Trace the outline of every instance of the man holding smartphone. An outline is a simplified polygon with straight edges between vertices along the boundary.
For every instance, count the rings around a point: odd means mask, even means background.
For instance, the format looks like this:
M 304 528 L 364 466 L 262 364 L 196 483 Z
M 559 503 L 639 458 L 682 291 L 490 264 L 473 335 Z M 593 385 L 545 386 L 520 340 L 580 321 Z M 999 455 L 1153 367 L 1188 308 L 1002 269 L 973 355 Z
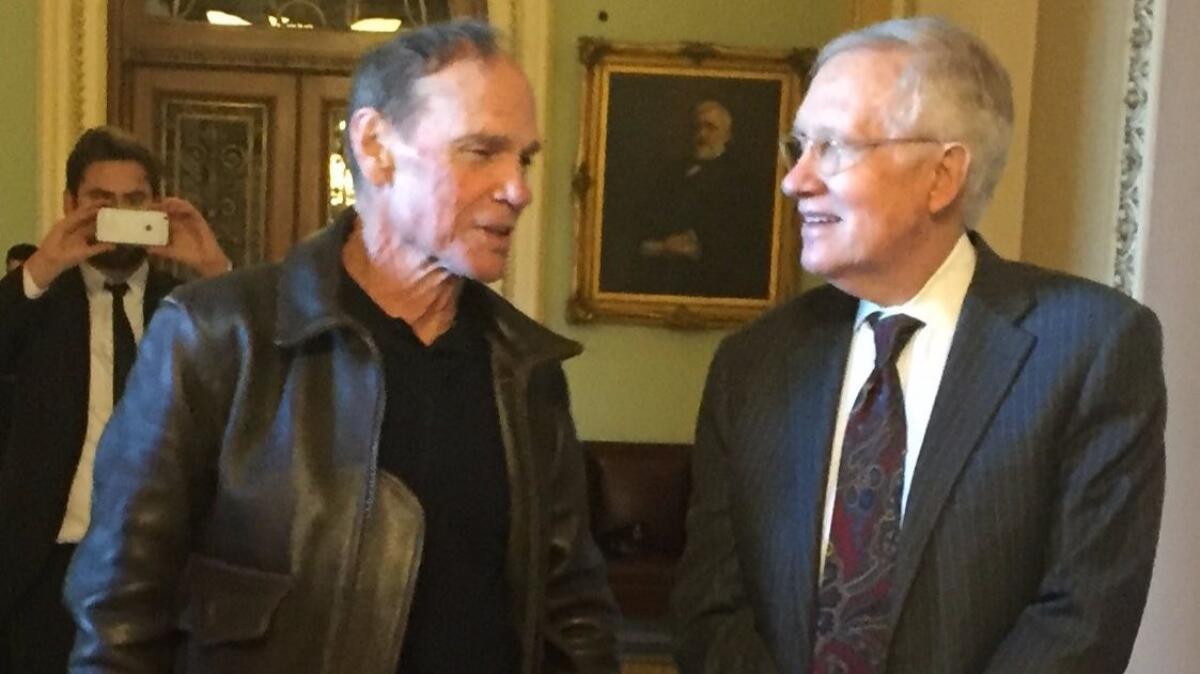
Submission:
M 224 272 L 231 266 L 202 215 L 186 200 L 161 195 L 160 165 L 147 148 L 117 128 L 99 127 L 84 132 L 68 158 L 62 217 L 46 234 L 34 255 L 0 281 L 0 372 L 13 376 L 18 395 L 13 403 L 11 432 L 0 450 L 0 634 L 0 664 L 22 674 L 65 671 L 75 628 L 61 600 L 61 584 L 72 552 L 89 525 L 94 451 L 121 392 L 143 330 L 158 303 L 180 280 L 148 267 L 148 254 L 177 262 L 207 277 Z M 96 241 L 96 217 L 101 207 L 166 213 L 170 231 L 167 245 L 149 247 Z

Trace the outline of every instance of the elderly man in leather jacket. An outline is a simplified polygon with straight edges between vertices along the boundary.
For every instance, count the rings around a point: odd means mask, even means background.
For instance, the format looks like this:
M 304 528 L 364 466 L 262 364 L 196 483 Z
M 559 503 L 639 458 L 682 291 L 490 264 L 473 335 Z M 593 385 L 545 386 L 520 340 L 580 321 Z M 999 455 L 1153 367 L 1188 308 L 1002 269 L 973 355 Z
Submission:
M 93 523 L 71 566 L 65 594 L 79 626 L 71 672 L 238 672 L 453 673 L 616 672 L 616 611 L 588 525 L 585 482 L 560 361 L 579 353 L 579 346 L 538 326 L 482 284 L 502 277 L 517 216 L 531 199 L 524 172 L 539 147 L 530 85 L 484 24 L 460 21 L 406 33 L 365 55 L 355 75 L 346 135 L 360 202 L 319 235 L 295 248 L 282 264 L 249 269 L 184 288 L 165 300 L 148 331 L 123 400 L 105 433 L 97 461 Z

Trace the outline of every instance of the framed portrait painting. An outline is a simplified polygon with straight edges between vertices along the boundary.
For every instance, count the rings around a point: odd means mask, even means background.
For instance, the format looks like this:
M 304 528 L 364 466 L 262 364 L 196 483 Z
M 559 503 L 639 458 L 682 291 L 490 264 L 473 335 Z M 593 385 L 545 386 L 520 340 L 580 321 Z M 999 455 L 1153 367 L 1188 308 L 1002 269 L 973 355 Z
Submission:
M 814 51 L 773 52 L 726 48 L 706 44 L 624 45 L 583 37 L 578 50 L 585 67 L 579 159 L 573 186 L 577 223 L 576 273 L 568 314 L 572 320 L 634 322 L 683 327 L 719 327 L 745 322 L 789 295 L 797 277 L 798 243 L 790 203 L 778 190 L 785 169 L 778 158 L 778 140 L 788 132 Z

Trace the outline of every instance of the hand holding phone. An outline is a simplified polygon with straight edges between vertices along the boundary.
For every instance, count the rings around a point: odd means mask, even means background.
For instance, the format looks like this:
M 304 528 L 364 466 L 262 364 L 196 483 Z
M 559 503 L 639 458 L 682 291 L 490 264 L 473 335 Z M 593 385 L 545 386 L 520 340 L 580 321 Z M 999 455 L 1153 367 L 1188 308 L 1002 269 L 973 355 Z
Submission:
M 53 225 L 39 243 L 38 249 L 23 266 L 24 271 L 29 273 L 35 284 L 40 288 L 48 288 L 51 282 L 61 273 L 96 255 L 113 249 L 113 244 L 95 241 L 96 218 L 99 207 L 91 205 L 69 211 Z
M 170 241 L 165 245 L 148 247 L 149 254 L 174 261 L 192 269 L 205 278 L 227 272 L 231 267 L 229 259 L 224 253 L 211 228 L 201 212 L 187 200 L 176 197 L 165 197 L 153 207 L 167 214 L 170 231 Z

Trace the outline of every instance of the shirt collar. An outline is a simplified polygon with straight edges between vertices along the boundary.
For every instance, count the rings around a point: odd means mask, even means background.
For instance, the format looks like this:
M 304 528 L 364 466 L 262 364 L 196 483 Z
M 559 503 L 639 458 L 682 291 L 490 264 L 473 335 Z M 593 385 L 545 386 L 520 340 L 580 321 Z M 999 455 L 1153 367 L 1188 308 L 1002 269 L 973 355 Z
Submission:
M 93 295 L 103 291 L 108 279 L 104 273 L 89 263 L 85 262 L 79 266 L 88 294 Z M 148 275 L 149 266 L 147 261 L 143 261 L 125 280 L 129 287 L 129 292 L 136 296 L 143 295 Z
M 905 303 L 889 307 L 882 307 L 868 300 L 860 300 L 854 330 L 860 328 L 870 314 L 878 311 L 884 316 L 905 314 L 920 320 L 925 326 L 953 330 L 958 320 L 965 297 L 976 267 L 977 254 L 966 233 L 960 236 L 955 245 L 939 267 L 917 294 Z

